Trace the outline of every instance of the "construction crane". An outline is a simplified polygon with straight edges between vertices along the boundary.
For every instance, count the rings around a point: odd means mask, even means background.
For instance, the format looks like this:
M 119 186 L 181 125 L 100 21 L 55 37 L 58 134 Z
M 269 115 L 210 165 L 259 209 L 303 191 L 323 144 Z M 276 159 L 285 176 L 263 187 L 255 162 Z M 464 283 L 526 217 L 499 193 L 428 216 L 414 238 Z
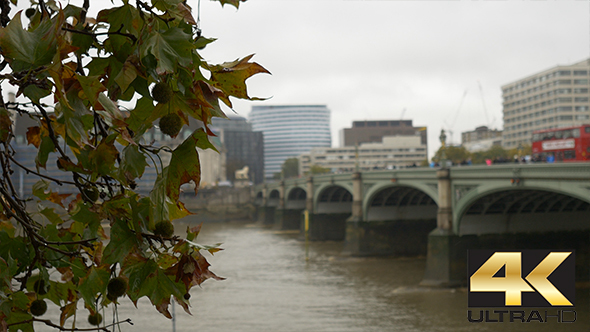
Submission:
M 447 120 L 443 120 L 443 124 L 444 123 L 448 133 L 450 137 L 449 144 L 450 145 L 454 144 L 453 137 L 453 129 L 456 122 L 457 121 L 460 110 L 464 102 L 465 98 L 467 94 L 467 89 L 466 89 L 463 94 L 458 108 L 457 109 L 454 115 L 453 121 L 449 124 Z
M 484 98 L 482 85 L 481 84 L 479 80 L 477 82 L 479 87 L 484 113 L 486 120 L 486 124 L 489 129 L 493 129 L 491 128 L 495 120 L 495 116 L 490 123 L 489 119 L 488 114 Z

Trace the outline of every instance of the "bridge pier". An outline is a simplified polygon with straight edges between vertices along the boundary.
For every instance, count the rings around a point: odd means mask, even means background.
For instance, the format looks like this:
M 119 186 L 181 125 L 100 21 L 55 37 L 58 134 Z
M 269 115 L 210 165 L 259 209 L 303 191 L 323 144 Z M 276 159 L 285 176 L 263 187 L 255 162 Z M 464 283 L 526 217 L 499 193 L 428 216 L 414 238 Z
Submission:
M 300 229 L 301 221 L 301 216 L 304 209 L 297 209 L 277 208 L 274 212 L 274 228 L 281 230 L 295 230 Z
M 347 226 L 345 253 L 357 256 L 382 255 L 411 256 L 426 255 L 428 243 L 427 240 L 429 232 L 435 227 L 435 220 L 398 220 L 376 221 L 363 221 L 353 222 L 349 220 Z
M 259 206 L 257 208 L 258 222 L 266 226 L 273 225 L 275 221 L 275 213 L 276 207 L 272 206 Z
M 362 198 L 363 200 L 362 185 L 362 179 L 360 171 L 352 174 L 353 190 L 352 214 L 346 221 L 346 227 L 344 253 L 355 255 L 359 255 L 362 251 L 362 244 L 364 239 L 365 229 L 361 226 L 363 219 Z
M 469 243 L 468 238 L 462 239 L 454 233 L 452 225 L 453 217 L 451 183 L 450 170 L 444 168 L 437 171 L 436 175 L 438 180 L 438 199 L 437 228 L 432 231 L 428 236 L 428 242 L 426 266 L 424 278 L 421 284 L 431 286 L 457 286 L 464 283 L 466 267 L 466 253 Z
M 467 268 L 466 264 L 467 258 L 467 250 L 477 246 L 477 236 L 473 235 L 459 236 L 448 230 L 437 228 L 428 235 L 428 243 L 426 267 L 424 277 L 421 284 L 425 286 L 448 287 L 454 287 L 466 284 L 466 274 Z
M 314 241 L 341 241 L 345 240 L 346 234 L 347 220 L 350 216 L 350 213 L 310 213 L 309 216 L 309 231 L 308 229 L 309 240 Z M 304 217 L 302 212 L 301 217 L 301 229 L 303 235 L 305 231 L 303 219 Z

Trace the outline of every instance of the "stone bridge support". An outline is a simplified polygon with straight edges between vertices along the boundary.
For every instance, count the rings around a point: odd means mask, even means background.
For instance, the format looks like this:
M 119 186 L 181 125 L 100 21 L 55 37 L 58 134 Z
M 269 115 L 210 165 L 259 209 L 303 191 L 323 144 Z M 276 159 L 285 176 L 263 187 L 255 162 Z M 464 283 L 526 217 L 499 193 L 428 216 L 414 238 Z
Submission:
M 362 248 L 364 240 L 365 230 L 362 226 L 363 220 L 363 201 L 362 178 L 361 173 L 357 172 L 352 174 L 353 190 L 352 215 L 346 220 L 346 232 L 344 252 L 353 255 L 360 255 L 364 252 Z
M 466 251 L 477 238 L 468 236 L 462 238 L 455 234 L 453 230 L 453 220 L 452 197 L 450 170 L 444 168 L 437 171 L 439 204 L 438 203 L 437 222 L 437 228 L 430 233 L 428 237 L 427 259 L 424 279 L 421 284 L 427 286 L 436 286 L 451 287 L 460 285 L 464 283 L 466 271 Z
M 276 199 L 272 201 L 270 197 L 270 192 L 266 184 L 264 184 L 262 190 L 262 200 L 261 205 L 257 207 L 258 222 L 264 225 L 273 225 L 275 221 Z

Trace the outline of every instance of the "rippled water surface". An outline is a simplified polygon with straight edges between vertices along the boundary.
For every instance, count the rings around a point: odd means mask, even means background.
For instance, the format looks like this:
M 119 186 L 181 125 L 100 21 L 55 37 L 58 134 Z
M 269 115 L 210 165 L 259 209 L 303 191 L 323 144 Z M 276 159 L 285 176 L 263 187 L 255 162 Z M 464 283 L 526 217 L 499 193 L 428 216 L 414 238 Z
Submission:
M 431 289 L 417 286 L 423 276 L 425 258 L 357 258 L 341 256 L 342 242 L 314 242 L 309 245 L 307 262 L 305 244 L 293 232 L 280 232 L 242 223 L 204 224 L 198 242 L 205 244 L 223 243 L 224 250 L 208 258 L 212 265 L 211 271 L 228 279 L 221 281 L 208 281 L 191 292 L 192 317 L 176 306 L 176 332 L 201 331 L 231 331 L 244 332 L 275 331 L 279 332 L 320 331 L 346 332 L 351 331 L 543 331 L 590 331 L 590 311 L 588 289 L 578 289 L 576 305 L 578 320 L 575 324 L 541 323 L 468 323 L 467 318 L 467 293 L 461 289 Z M 138 310 L 125 298 L 119 308 L 119 319 L 131 318 L 134 326 L 122 325 L 122 331 L 172 331 L 172 322 L 161 315 L 146 301 L 140 302 Z M 186 227 L 177 225 L 177 231 Z

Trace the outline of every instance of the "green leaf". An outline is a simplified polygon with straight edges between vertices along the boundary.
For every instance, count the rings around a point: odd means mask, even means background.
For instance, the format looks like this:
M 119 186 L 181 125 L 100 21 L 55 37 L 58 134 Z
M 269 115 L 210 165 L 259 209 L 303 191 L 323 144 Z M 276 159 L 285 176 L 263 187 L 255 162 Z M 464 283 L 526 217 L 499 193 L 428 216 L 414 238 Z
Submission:
M 214 84 L 214 86 L 224 91 L 227 97 L 220 98 L 231 108 L 231 103 L 229 100 L 229 96 L 251 100 L 262 100 L 259 98 L 248 97 L 245 80 L 252 76 L 259 73 L 271 73 L 257 63 L 253 62 L 247 62 L 254 56 L 251 55 L 239 60 L 208 67 L 211 72 L 211 80 Z
M 2 230 L 0 233 L 0 256 L 8 262 L 13 259 L 18 267 L 19 271 L 25 270 L 30 263 L 32 259 L 30 254 L 29 247 L 25 245 L 24 239 L 22 237 L 12 238 L 8 235 L 8 233 Z
M 136 55 L 131 55 L 125 62 L 121 71 L 117 75 L 114 80 L 120 87 L 122 92 L 126 91 L 131 83 L 135 80 L 139 73 L 136 66 L 139 66 L 139 61 Z
M 89 110 L 86 107 L 83 100 L 78 97 L 78 92 L 73 89 L 67 92 L 67 105 L 61 103 L 59 109 L 61 110 L 63 119 L 61 119 L 65 125 L 66 131 L 66 138 L 74 142 L 79 148 L 89 143 L 87 131 L 92 128 L 92 121 L 93 117 Z
M 32 194 L 42 200 L 45 200 L 50 195 L 49 188 L 49 183 L 44 180 L 39 180 L 33 185 L 32 190 Z
M 169 220 L 169 212 L 166 193 L 167 189 L 167 173 L 163 172 L 162 174 L 159 174 L 150 193 L 150 197 L 152 205 L 151 213 L 150 217 L 150 229 L 154 227 L 155 223 L 165 220 Z
M 97 104 L 99 95 L 103 95 L 100 93 L 107 90 L 100 81 L 100 76 L 83 76 L 76 73 L 76 78 L 80 84 L 83 90 L 86 97 L 90 101 L 91 105 Z
M 113 172 L 117 172 L 114 166 L 119 153 L 117 149 L 114 145 L 114 141 L 109 141 L 108 139 L 104 139 L 98 146 L 95 150 L 90 151 L 89 156 L 89 160 L 93 170 L 100 175 L 109 175 Z
M 31 320 L 32 316 L 27 311 L 15 310 L 7 317 L 6 322 L 8 325 L 13 324 Z M 34 332 L 33 323 L 29 321 L 29 323 L 18 324 L 9 326 L 8 331 L 11 332 L 19 332 L 17 331 L 26 332 Z
M 141 177 L 145 170 L 146 165 L 147 167 L 146 157 L 141 151 L 140 153 L 138 146 L 134 145 L 127 145 L 123 150 L 121 155 L 121 159 L 120 170 L 123 174 L 124 178 L 128 180 L 132 180 Z
M 183 301 L 183 296 L 185 292 L 183 285 L 175 282 L 166 275 L 164 270 L 158 268 L 154 274 L 148 278 L 146 285 L 149 290 L 154 290 L 148 296 L 151 302 L 156 308 L 161 313 L 168 318 L 172 319 L 172 316 L 168 310 L 171 296 L 175 296 L 179 301 Z
M 100 293 L 106 294 L 106 290 L 108 282 L 110 278 L 110 272 L 107 266 L 100 267 L 96 267 L 92 266 L 85 277 L 81 279 L 79 285 L 78 290 L 82 296 L 87 306 L 96 311 L 96 295 Z
M 54 152 L 56 151 L 55 146 L 53 142 L 50 138 L 46 136 L 42 136 L 39 148 L 38 153 L 35 160 L 37 169 L 39 169 L 39 167 L 46 168 L 46 164 L 48 159 L 49 153 Z
M 99 113 L 105 115 L 105 120 L 109 125 L 113 126 L 117 120 L 122 122 L 123 116 L 121 112 L 114 102 L 110 99 L 104 94 L 100 93 L 97 99 L 100 104 L 104 109 L 106 113 L 99 111 Z
M 148 232 L 149 230 L 154 228 L 155 223 L 149 224 L 151 219 L 153 222 L 153 218 L 150 218 L 150 212 L 152 208 L 151 201 L 149 197 L 142 197 L 138 201 L 139 195 L 135 194 L 131 194 L 129 199 L 131 210 L 133 225 L 132 229 L 138 232 Z
M 60 22 L 56 18 L 56 22 L 46 19 L 33 31 L 27 31 L 22 28 L 21 15 L 19 11 L 12 19 L 6 28 L 0 29 L 0 47 L 2 50 L 2 55 L 11 63 L 11 67 L 16 71 L 20 71 L 34 69 L 51 63 L 57 51 L 57 43 L 55 31 L 56 25 L 61 26 Z
M 247 0 L 212 0 L 215 1 L 219 1 L 222 5 L 223 7 L 225 4 L 229 4 L 237 8 L 239 8 L 239 6 L 240 2 L 244 2 Z
M 64 223 L 64 220 L 56 213 L 54 209 L 46 207 L 39 211 L 42 215 L 46 217 L 52 224 L 57 225 Z
M 87 203 L 82 200 L 79 200 L 74 208 L 70 212 L 71 217 L 73 220 L 82 224 L 85 226 L 82 235 L 82 239 L 91 239 L 99 237 L 99 232 L 102 234 L 101 221 L 96 212 L 91 211 L 89 207 L 90 203 Z
M 138 247 L 137 238 L 133 232 L 129 228 L 127 224 L 124 220 L 118 220 L 111 226 L 111 238 L 108 245 L 104 248 L 103 256 L 104 254 L 103 263 L 110 265 L 124 260 L 124 258 L 132 252 Z
M 179 190 L 181 185 L 193 181 L 197 186 L 200 182 L 201 173 L 199 157 L 196 148 L 198 146 L 202 148 L 208 144 L 212 146 L 208 141 L 206 133 L 201 128 L 197 130 L 172 152 L 170 163 L 165 169 L 166 177 L 166 195 L 173 200 L 177 200 L 179 196 Z
M 154 286 L 153 282 L 149 284 L 147 282 L 149 276 L 153 274 L 157 271 L 158 267 L 157 263 L 150 259 L 136 255 L 130 255 L 124 264 L 125 268 L 121 273 L 128 277 L 129 283 L 128 296 L 135 304 L 139 298 L 152 294 L 155 290 L 149 286 Z
M 151 33 L 149 37 L 141 47 L 140 52 L 142 58 L 152 54 L 156 59 L 158 64 L 156 70 L 158 74 L 173 73 L 177 70 L 177 65 L 186 66 L 192 64 L 192 51 L 195 47 L 192 43 L 192 36 L 185 33 L 181 28 L 171 28 L 162 32 L 156 31 Z
M 94 37 L 87 33 L 92 31 L 89 31 L 80 24 L 79 23 L 76 29 L 85 33 L 72 33 L 71 36 L 72 42 L 72 46 L 77 47 L 76 54 L 79 55 L 86 54 L 90 48 L 94 43 Z
M 97 19 L 100 22 L 104 22 L 109 24 L 109 32 L 114 32 L 118 31 L 122 33 L 131 34 L 137 38 L 144 25 L 144 20 L 140 18 L 139 11 L 133 6 L 127 3 L 120 7 L 104 10 L 99 12 Z M 129 37 L 118 35 L 110 35 L 105 43 L 107 50 L 112 51 L 114 56 L 122 63 L 130 56 L 137 47 Z M 117 71 L 113 71 L 113 77 L 116 76 Z
M 154 107 L 151 98 L 143 97 L 137 101 L 135 109 L 130 112 L 130 116 L 127 122 L 131 130 L 135 133 L 136 137 L 144 134 L 148 129 L 152 127 L 152 123 L 145 120 L 151 116 L 154 111 Z
M 26 97 L 30 98 L 33 102 L 38 103 L 40 103 L 40 100 L 45 97 L 49 96 L 51 94 L 51 90 L 49 89 L 43 89 L 36 85 L 29 85 L 24 88 L 23 93 Z

